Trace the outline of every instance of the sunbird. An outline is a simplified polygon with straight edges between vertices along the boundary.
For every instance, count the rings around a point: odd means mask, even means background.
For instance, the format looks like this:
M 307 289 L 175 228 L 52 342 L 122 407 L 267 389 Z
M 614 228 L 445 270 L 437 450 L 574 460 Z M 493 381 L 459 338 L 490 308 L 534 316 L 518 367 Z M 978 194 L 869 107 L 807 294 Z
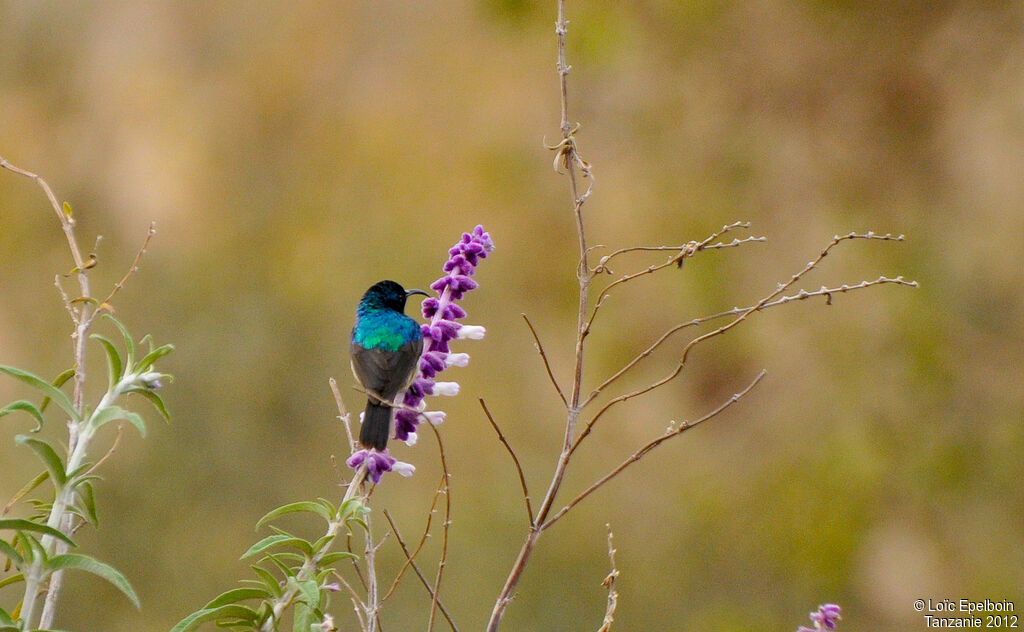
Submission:
M 353 373 L 366 392 L 368 397 L 359 437 L 362 447 L 384 450 L 389 437 L 392 417 L 392 404 L 397 395 L 408 387 L 412 381 L 422 352 L 423 340 L 421 328 L 416 321 L 403 313 L 408 296 L 416 294 L 427 296 L 425 291 L 416 289 L 406 290 L 397 282 L 385 280 L 372 285 L 364 294 L 358 305 L 350 344 L 351 362 Z

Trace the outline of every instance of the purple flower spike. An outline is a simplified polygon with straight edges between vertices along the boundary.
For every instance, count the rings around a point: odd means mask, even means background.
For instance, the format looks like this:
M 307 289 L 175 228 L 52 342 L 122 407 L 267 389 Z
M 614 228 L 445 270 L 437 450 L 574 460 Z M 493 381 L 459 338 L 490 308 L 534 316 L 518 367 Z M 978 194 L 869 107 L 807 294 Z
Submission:
M 449 342 L 458 339 L 482 339 L 486 331 L 480 326 L 464 325 L 456 321 L 466 317 L 466 311 L 456 303 L 467 292 L 477 288 L 479 284 L 472 278 L 480 261 L 495 249 L 488 233 L 479 224 L 471 232 L 463 234 L 460 239 L 449 251 L 449 258 L 443 266 L 445 274 L 429 286 L 439 294 L 423 300 L 421 310 L 428 322 L 421 327 L 424 339 L 424 349 L 420 360 L 418 373 L 402 399 L 402 406 L 395 413 L 395 438 L 412 446 L 416 441 L 418 424 L 425 418 L 434 426 L 444 422 L 445 414 L 440 411 L 425 412 L 424 398 L 429 395 L 456 395 L 460 387 L 457 382 L 437 382 L 434 378 L 450 366 L 466 366 L 470 357 L 464 353 L 450 353 Z M 395 471 L 404 476 L 410 476 L 415 468 L 410 464 L 397 461 L 385 451 L 361 449 L 350 456 L 346 464 L 355 469 L 366 463 L 369 478 L 376 484 L 385 472 Z
M 368 476 L 374 484 L 378 483 L 384 473 L 392 470 L 397 460 L 388 454 L 387 450 L 379 451 L 372 449 L 361 449 L 350 456 L 345 463 L 355 470 L 365 463 L 367 467 Z
M 836 624 L 841 618 L 840 614 L 841 610 L 840 606 L 833 604 L 826 604 L 819 606 L 817 611 L 811 612 L 809 616 L 815 627 L 811 628 L 800 626 L 796 632 L 813 632 L 832 631 L 836 629 Z
M 495 248 L 488 233 L 479 224 L 471 232 L 463 234 L 460 239 L 449 251 L 450 259 L 442 266 L 445 274 L 429 286 L 439 293 L 439 297 L 423 300 L 422 313 L 430 321 L 422 327 L 424 338 L 424 351 L 420 364 L 420 372 L 404 399 L 404 405 L 414 408 L 421 408 L 424 397 L 429 395 L 450 394 L 457 392 L 457 384 L 450 382 L 436 383 L 436 376 L 450 366 L 465 366 L 468 361 L 468 354 L 450 354 L 449 342 L 464 337 L 475 339 L 483 338 L 483 327 L 462 325 L 458 320 L 466 317 L 466 311 L 455 302 L 462 299 L 465 293 L 479 287 L 472 277 L 479 263 Z M 423 415 L 410 411 L 400 411 L 396 416 L 396 437 L 408 443 L 413 437 Z M 470 329 L 471 336 L 463 336 L 463 329 Z M 443 420 L 443 413 L 429 418 Z

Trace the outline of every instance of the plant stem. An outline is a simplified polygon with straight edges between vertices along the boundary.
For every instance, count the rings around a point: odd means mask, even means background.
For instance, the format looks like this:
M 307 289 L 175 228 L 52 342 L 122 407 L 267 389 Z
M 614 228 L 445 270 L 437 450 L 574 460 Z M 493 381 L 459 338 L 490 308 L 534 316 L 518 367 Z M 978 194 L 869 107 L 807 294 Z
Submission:
M 579 293 L 574 370 L 562 446 L 551 481 L 540 507 L 534 517 L 522 546 L 494 606 L 487 627 L 488 632 L 496 632 L 504 612 L 510 602 L 527 563 L 541 534 L 545 529 L 545 523 L 561 485 L 570 460 L 577 422 L 581 409 L 579 404 L 581 395 L 584 363 L 584 343 L 587 333 L 586 308 L 593 274 L 588 263 L 588 250 L 582 211 L 587 194 L 580 196 L 577 178 L 578 166 L 573 131 L 569 116 L 567 78 L 570 68 L 566 62 L 565 43 L 568 23 L 565 17 L 564 0 L 558 0 L 558 16 L 556 24 L 556 32 L 558 43 L 558 70 L 560 81 L 561 105 L 561 128 L 566 154 L 565 165 L 568 173 L 580 256 L 577 274 L 580 289 Z M 584 176 L 589 175 L 584 166 Z
M 345 524 L 345 519 L 342 515 L 342 510 L 345 505 L 359 490 L 367 474 L 367 469 L 365 464 L 359 467 L 350 483 L 342 500 L 338 507 L 338 513 L 328 524 L 328 528 L 322 540 L 322 546 L 305 562 L 296 575 L 294 585 L 286 590 L 281 596 L 274 600 L 272 608 L 272 616 L 266 619 L 260 628 L 261 632 L 273 632 L 285 611 L 289 606 L 293 604 L 299 593 L 298 585 L 314 576 L 319 562 L 330 549 L 338 533 Z M 371 617 L 370 630 L 375 629 L 376 613 Z

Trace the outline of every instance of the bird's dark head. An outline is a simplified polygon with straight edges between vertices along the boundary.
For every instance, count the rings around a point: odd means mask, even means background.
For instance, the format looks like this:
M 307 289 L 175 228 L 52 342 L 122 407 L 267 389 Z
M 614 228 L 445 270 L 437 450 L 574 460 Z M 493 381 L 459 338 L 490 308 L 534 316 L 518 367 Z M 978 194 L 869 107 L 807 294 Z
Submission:
M 367 309 L 389 309 L 403 313 L 408 296 L 415 294 L 428 295 L 425 291 L 416 289 L 406 290 L 397 282 L 389 280 L 384 280 L 373 285 L 364 294 L 359 305 L 360 310 Z

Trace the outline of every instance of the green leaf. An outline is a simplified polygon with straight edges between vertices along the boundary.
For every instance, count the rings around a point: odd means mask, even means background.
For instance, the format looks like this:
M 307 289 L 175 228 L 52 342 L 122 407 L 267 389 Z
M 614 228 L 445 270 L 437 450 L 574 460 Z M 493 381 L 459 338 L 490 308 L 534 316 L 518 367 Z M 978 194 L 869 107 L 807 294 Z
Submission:
M 136 393 L 148 399 L 164 418 L 168 423 L 170 420 L 170 415 L 162 399 L 154 390 L 137 387 L 130 387 L 123 392 L 128 393 Z
M 226 591 L 205 605 L 203 609 L 212 609 L 224 605 L 250 599 L 265 599 L 272 595 L 262 588 L 246 587 Z
M 35 477 L 19 490 L 5 506 L 0 514 L 6 514 L 9 509 L 22 498 L 33 490 L 49 478 L 49 472 L 45 470 Z
M 174 350 L 174 346 L 171 344 L 165 344 L 152 350 L 145 356 L 141 359 L 134 369 L 135 373 L 141 373 L 149 370 L 158 359 L 170 353 Z
M 321 566 L 329 566 L 343 559 L 357 559 L 360 557 L 353 553 L 346 551 L 340 551 L 336 552 L 325 553 L 320 559 L 319 562 Z
M 293 625 L 293 632 L 309 632 L 313 629 L 318 628 L 322 618 L 317 616 L 317 611 L 301 602 L 297 602 L 295 606 L 295 611 Z
M 67 478 L 64 464 L 62 460 L 48 443 L 42 440 L 18 434 L 15 438 L 15 443 L 19 445 L 27 445 L 36 452 L 43 462 L 46 467 L 50 477 L 56 487 L 62 487 L 67 483 Z
M 371 511 L 359 498 L 351 498 L 340 506 L 340 518 L 346 521 L 354 517 L 359 517 L 367 514 Z
M 20 567 L 24 560 L 22 556 L 18 552 L 10 543 L 3 539 L 0 539 L 0 554 L 5 557 L 17 567 Z
M 328 521 L 333 517 L 324 506 L 318 502 L 306 501 L 301 501 L 282 506 L 275 509 L 266 514 L 257 522 L 256 529 L 258 529 L 271 520 L 285 514 L 300 512 L 308 512 L 316 514 Z
M 74 407 L 71 401 L 63 391 L 37 376 L 28 372 L 12 367 L 4 365 L 0 365 L 0 373 L 4 373 L 24 382 L 35 388 L 44 394 L 48 398 L 60 406 L 71 419 L 76 422 L 81 420 L 80 416 Z
M 75 504 L 75 508 L 80 515 L 94 527 L 98 526 L 98 519 L 93 488 L 90 482 L 86 481 L 81 481 L 76 485 L 76 490 L 79 502 Z
M 300 538 L 283 534 L 274 534 L 264 538 L 252 546 L 240 559 L 244 559 L 255 556 L 271 548 L 284 545 L 291 545 L 308 555 L 312 555 L 312 550 L 308 542 Z
M 134 366 L 135 346 L 133 341 L 127 329 L 119 320 L 109 313 L 104 313 L 103 317 L 109 320 L 115 325 L 122 335 L 126 352 L 127 358 L 125 365 L 128 371 L 132 371 Z
M 295 576 L 297 570 L 294 570 L 281 560 L 278 554 L 267 553 L 266 557 L 280 569 L 286 578 L 290 578 Z
M 320 608 L 320 598 L 321 596 L 319 586 L 315 580 L 309 580 L 301 582 L 297 582 L 297 587 L 302 596 L 302 601 L 308 606 L 315 609 Z
M 144 420 L 136 413 L 125 410 L 117 406 L 110 406 L 100 411 L 91 418 L 91 424 L 95 430 L 106 424 L 114 421 L 123 420 L 130 422 L 136 427 L 142 437 L 146 437 L 146 429 Z
M 109 390 L 113 390 L 114 386 L 119 383 L 123 375 L 123 364 L 119 353 L 115 345 L 107 338 L 98 334 L 93 334 L 89 337 L 96 340 L 102 344 L 106 352 L 108 366 L 109 386 Z
M 13 530 L 19 532 L 27 531 L 40 533 L 54 537 L 63 541 L 71 546 L 76 546 L 74 542 L 67 536 L 58 530 L 43 524 L 24 519 L 0 519 L 0 529 Z
M 278 581 L 271 572 L 257 565 L 252 565 L 250 568 L 254 571 L 256 575 L 260 577 L 260 581 L 274 597 L 279 597 L 283 592 Z
M 51 557 L 45 565 L 50 572 L 65 569 L 76 569 L 91 573 L 109 582 L 127 596 L 137 608 L 141 608 L 138 597 L 123 574 L 109 565 L 82 554 L 68 553 Z
M 42 413 L 38 407 L 26 400 L 18 400 L 0 409 L 0 418 L 6 415 L 19 410 L 31 415 L 37 420 L 37 426 L 30 431 L 34 433 L 38 432 L 42 429 L 43 421 Z
M 24 581 L 24 576 L 21 572 L 7 577 L 0 580 L 0 588 L 7 587 L 5 586 L 12 585 Z
M 248 621 L 254 625 L 259 622 L 259 616 L 255 610 L 238 604 L 228 604 L 215 608 L 203 609 L 189 615 L 177 623 L 169 632 L 190 632 L 202 624 L 224 618 L 232 618 L 236 620 Z
M 58 375 L 51 383 L 55 388 L 60 389 L 68 381 L 75 376 L 76 373 L 74 368 L 69 368 Z M 44 397 L 39 408 L 41 412 L 45 412 L 45 411 L 51 400 L 49 397 Z

